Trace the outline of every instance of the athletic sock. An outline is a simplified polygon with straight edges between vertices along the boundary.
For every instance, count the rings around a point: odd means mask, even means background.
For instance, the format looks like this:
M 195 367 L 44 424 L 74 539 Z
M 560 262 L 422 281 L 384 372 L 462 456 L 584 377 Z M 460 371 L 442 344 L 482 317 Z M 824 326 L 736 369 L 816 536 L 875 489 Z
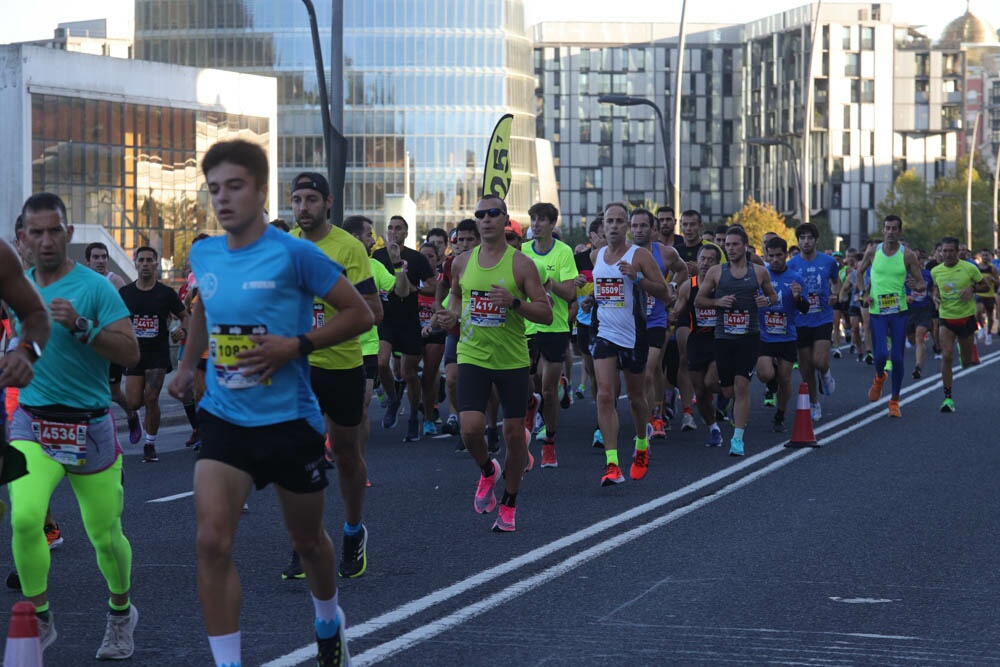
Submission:
M 328 639 L 336 635 L 340 627 L 340 623 L 337 615 L 339 593 L 334 593 L 333 597 L 328 600 L 320 600 L 311 594 L 315 612 L 315 619 L 314 623 L 317 637 L 320 639 Z
M 155 446 L 157 436 L 152 434 L 145 434 L 145 444 Z
M 197 416 L 197 405 L 193 400 L 190 402 L 183 403 L 185 413 L 190 425 L 194 429 L 198 429 L 199 426 Z
M 555 431 L 549 431 L 546 426 L 546 437 L 542 440 L 547 444 L 554 444 L 556 433 Z
M 746 428 L 735 427 L 734 432 L 733 439 L 737 439 L 742 441 L 745 429 Z
M 501 501 L 501 505 L 513 508 L 516 507 L 516 501 L 517 493 L 511 494 L 506 491 L 504 491 Z
M 482 474 L 485 478 L 491 476 L 495 473 L 495 469 L 491 458 L 481 468 Z
M 239 631 L 225 635 L 208 637 L 213 658 L 217 667 L 241 667 L 240 637 L 241 633 Z
M 117 616 L 127 616 L 130 612 L 130 606 L 131 608 L 130 600 L 123 605 L 115 605 L 109 598 L 109 609 L 111 614 Z
M 946 399 L 951 399 L 952 397 L 952 389 L 950 386 L 946 386 L 943 388 L 944 394 Z
M 35 610 L 37 616 L 47 621 L 50 607 L 49 603 L 45 602 L 44 604 L 36 606 Z
M 344 528 L 344 534 L 347 535 L 353 536 L 357 535 L 361 533 L 363 528 L 363 524 L 360 520 L 356 525 L 352 525 L 345 521 Z
M 612 450 L 606 449 L 605 451 L 607 464 L 611 464 L 618 465 L 619 463 L 617 450 Z
M 717 422 L 713 422 L 713 423 L 709 425 L 710 431 L 712 432 L 716 432 L 721 431 L 721 430 Z
M 648 448 L 648 441 L 644 438 L 636 437 L 635 442 L 635 449 L 639 451 L 646 451 Z

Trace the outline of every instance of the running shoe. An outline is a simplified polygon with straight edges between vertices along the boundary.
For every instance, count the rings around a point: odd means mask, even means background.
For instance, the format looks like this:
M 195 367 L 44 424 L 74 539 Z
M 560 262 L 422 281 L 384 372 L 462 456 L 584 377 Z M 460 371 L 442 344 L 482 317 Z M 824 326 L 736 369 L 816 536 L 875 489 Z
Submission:
M 101 645 L 96 654 L 96 659 L 107 659 L 122 660 L 131 657 L 134 651 L 134 644 L 133 635 L 139 616 L 137 609 L 134 604 L 130 604 L 128 614 L 121 615 L 108 612 L 107 619 L 106 632 Z
M 581 400 L 585 398 L 586 384 L 580 384 L 577 388 L 574 393 L 574 398 L 577 400 Z
M 9 572 L 9 573 L 5 581 L 7 588 L 14 590 L 21 590 L 20 578 L 18 573 L 16 569 Z
M 541 401 L 541 396 L 537 393 L 532 393 L 527 408 L 525 415 L 525 428 L 533 431 L 535 430 L 536 418 Z
M 940 408 L 940 412 L 945 413 L 953 413 L 956 409 L 955 404 L 952 398 L 946 398 L 942 403 Z
M 740 457 L 744 456 L 744 444 L 743 439 L 734 437 L 731 439 L 729 455 L 732 456 Z
M 856 354 L 857 352 L 857 347 L 853 342 L 850 346 L 850 354 Z
M 832 352 L 832 357 L 836 359 L 838 359 L 842 358 L 842 354 L 839 348 L 834 348 Z
M 685 412 L 682 418 L 682 431 L 692 431 L 697 429 L 697 425 L 694 418 L 693 414 Z
M 143 433 L 141 423 L 137 413 L 134 413 L 127 417 L 129 432 L 129 440 L 131 444 L 137 444 L 140 440 Z
M 776 414 L 775 415 L 772 420 L 772 430 L 777 433 L 781 433 L 785 431 L 784 416 Z
M 420 421 L 419 416 L 412 416 L 408 421 L 407 432 L 403 439 L 404 442 L 418 442 L 420 439 Z
M 536 440 L 540 441 L 544 441 L 548 437 L 546 428 L 545 428 L 544 424 L 539 428 L 538 428 L 534 436 Z M 531 433 L 526 431 L 526 438 L 529 443 L 531 439 Z
M 835 382 L 829 370 L 824 374 L 817 370 L 816 373 L 816 380 L 819 393 L 827 396 L 832 395 L 835 389 Z
M 633 480 L 640 480 L 645 477 L 648 470 L 649 456 L 649 450 L 644 450 L 634 449 L 634 455 L 633 462 L 630 468 L 630 478 Z
M 307 576 L 302 569 L 299 554 L 293 549 L 289 562 L 281 572 L 281 578 L 284 580 L 303 579 Z
M 870 402 L 876 402 L 881 398 L 885 382 L 888 376 L 887 374 L 880 375 L 876 374 L 868 393 L 868 398 Z
M 912 370 L 911 377 L 914 379 L 920 379 L 922 376 L 922 371 L 921 367 L 919 365 L 915 366 L 913 372 Z
M 399 413 L 401 406 L 401 398 L 398 394 L 389 400 L 385 412 L 382 418 L 382 425 L 384 429 L 393 429 L 397 426 Z
M 667 394 L 664 404 L 664 416 L 668 421 L 674 418 L 675 410 L 676 390 L 671 389 Z
M 569 382 L 565 375 L 561 375 L 559 380 L 558 389 L 558 393 L 560 401 L 560 405 L 562 409 L 568 409 L 572 403 L 572 393 L 570 389 Z
M 817 402 L 818 403 L 811 403 L 810 406 L 811 418 L 813 422 L 819 422 L 822 418 L 822 411 L 821 404 Z
M 318 653 L 316 659 L 316 667 L 349 667 L 351 663 L 351 658 L 348 647 L 345 633 L 346 619 L 342 609 L 338 606 L 337 612 L 338 630 L 336 634 L 331 637 L 324 639 L 317 638 L 317 647 Z
M 763 403 L 764 407 L 776 407 L 776 394 L 769 389 L 765 389 L 764 399 Z
M 36 614 L 38 626 L 38 632 L 40 647 L 43 651 L 54 643 L 58 635 L 55 626 L 52 612 L 50 611 L 40 616 Z
M 610 486 L 623 483 L 625 479 L 619 466 L 613 463 L 608 463 L 606 466 L 606 471 L 601 481 L 601 486 Z
M 386 407 L 389 401 L 387 394 L 381 386 L 376 386 L 373 391 L 373 392 L 379 403 L 382 408 Z
M 200 438 L 199 429 L 195 428 L 188 439 L 185 443 L 185 447 L 196 447 L 200 446 L 201 442 Z
M 57 548 L 64 543 L 64 539 L 61 535 L 61 532 L 57 524 L 53 523 L 46 523 L 44 526 L 44 530 L 48 544 L 50 550 Z
M 422 433 L 424 437 L 434 436 L 438 434 L 437 426 L 434 421 L 428 420 L 424 420 L 423 427 L 423 433 Z
M 155 447 L 155 445 L 145 444 L 143 448 L 143 462 L 158 462 L 159 460 Z
M 985 345 L 990 346 L 992 345 L 992 334 L 987 332 L 985 336 Z
M 874 360 L 873 353 L 868 351 L 865 355 L 865 363 L 869 365 L 873 365 L 874 364 Z
M 459 418 L 457 414 L 453 414 L 449 416 L 442 429 L 443 432 L 450 435 L 459 435 L 460 431 Z
M 558 463 L 555 451 L 555 446 L 554 441 L 543 442 L 541 449 L 542 457 L 540 467 L 545 468 L 554 468 L 558 467 Z
M 594 430 L 592 446 L 595 448 L 604 449 L 604 442 L 603 435 L 600 429 L 598 428 Z
M 354 535 L 344 534 L 342 545 L 342 553 L 339 571 L 341 577 L 354 578 L 360 577 L 366 571 L 367 565 L 366 549 L 368 532 L 366 527 L 362 524 L 360 532 Z
M 667 423 L 660 417 L 653 417 L 649 424 L 652 428 L 650 435 L 652 438 L 659 439 L 666 439 L 666 429 Z
M 717 427 L 713 428 L 710 428 L 709 438 L 707 442 L 706 441 L 706 446 L 711 447 L 720 447 L 723 443 L 723 439 L 721 431 L 722 430 Z
M 505 505 L 500 505 L 497 518 L 492 527 L 492 532 L 515 532 L 515 521 L 516 507 L 509 507 Z
M 500 467 L 496 459 L 490 459 L 494 469 L 494 473 L 488 477 L 481 474 L 478 482 L 474 500 L 474 508 L 476 512 L 482 514 L 490 512 L 495 508 L 497 501 L 494 491 L 494 487 L 500 476 Z
M 899 401 L 895 400 L 890 400 L 888 404 L 888 413 L 889 417 L 897 418 L 901 418 L 901 413 L 900 408 Z
M 533 425 L 531 432 L 535 434 L 543 433 L 545 430 L 545 425 L 543 416 L 539 411 L 535 415 Z M 544 438 L 544 434 L 540 437 Z

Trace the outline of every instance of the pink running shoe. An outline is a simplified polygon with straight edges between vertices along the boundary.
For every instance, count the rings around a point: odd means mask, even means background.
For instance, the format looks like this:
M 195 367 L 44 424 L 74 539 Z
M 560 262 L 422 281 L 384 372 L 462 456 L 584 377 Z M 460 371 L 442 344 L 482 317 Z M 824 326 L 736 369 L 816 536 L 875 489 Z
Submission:
M 488 477 L 481 475 L 477 487 L 474 500 L 474 508 L 477 513 L 484 514 L 490 512 L 495 508 L 497 501 L 494 489 L 495 484 L 500 476 L 500 467 L 496 459 L 492 459 L 491 462 L 494 469 L 494 473 Z

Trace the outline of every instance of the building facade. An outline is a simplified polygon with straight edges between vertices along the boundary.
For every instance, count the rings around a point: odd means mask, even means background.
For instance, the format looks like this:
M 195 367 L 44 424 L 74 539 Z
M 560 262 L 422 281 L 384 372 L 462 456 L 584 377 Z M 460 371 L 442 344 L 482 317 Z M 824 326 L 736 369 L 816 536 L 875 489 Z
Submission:
M 416 227 L 451 226 L 472 213 L 481 189 L 486 150 L 494 125 L 505 112 L 514 114 L 511 148 L 513 179 L 507 205 L 514 215 L 523 215 L 538 194 L 534 113 L 534 81 L 531 69 L 531 42 L 525 27 L 522 0 L 485 0 L 469 3 L 458 0 L 344 0 L 344 134 L 348 140 L 345 194 L 345 214 L 366 214 L 382 226 L 387 195 L 409 195 L 416 204 Z M 298 170 L 326 170 L 317 81 L 307 12 L 301 3 L 272 0 L 209 2 L 202 0 L 136 0 L 136 56 L 142 59 L 271 75 L 278 80 L 278 171 L 282 185 L 279 213 L 291 219 L 287 185 Z M 330 3 L 315 3 L 325 65 L 329 63 Z

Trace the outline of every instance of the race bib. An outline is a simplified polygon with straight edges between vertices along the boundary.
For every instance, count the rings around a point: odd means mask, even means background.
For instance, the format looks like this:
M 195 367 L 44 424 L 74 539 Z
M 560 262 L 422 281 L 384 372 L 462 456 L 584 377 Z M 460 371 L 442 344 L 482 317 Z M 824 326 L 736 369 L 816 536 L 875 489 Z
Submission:
M 323 303 L 315 302 L 314 301 L 312 309 L 312 329 L 318 329 L 325 325 L 325 309 Z
M 595 284 L 595 298 L 600 307 L 625 308 L 625 297 L 624 278 L 611 278 L 597 277 Z
M 808 314 L 817 313 L 821 311 L 821 305 L 820 296 L 818 293 L 810 292 L 807 295 L 809 306 Z
M 471 290 L 470 295 L 470 306 L 469 321 L 473 326 L 488 327 L 498 327 L 505 324 L 506 308 L 493 303 L 489 300 L 489 292 L 481 290 Z
M 695 323 L 697 327 L 706 328 L 714 328 L 717 323 L 717 309 L 713 308 L 699 308 L 695 307 Z
M 764 318 L 765 330 L 768 334 L 777 335 L 785 335 L 787 332 L 787 316 L 785 312 L 779 311 L 764 311 Z
M 136 337 L 142 339 L 157 338 L 159 331 L 159 317 L 155 316 L 134 315 L 133 318 L 133 326 Z
M 83 466 L 86 462 L 86 438 L 88 425 L 37 419 L 32 419 L 32 430 L 36 440 L 49 457 L 61 464 L 71 466 Z
M 648 293 L 646 297 L 645 311 L 647 318 L 651 316 L 652 312 L 655 307 L 656 303 L 656 298 Z
M 431 320 L 434 313 L 433 304 L 421 304 L 419 307 L 418 314 L 421 326 L 422 327 L 427 327 L 431 326 Z
M 210 356 L 219 386 L 231 389 L 242 389 L 260 385 L 259 374 L 244 374 L 237 366 L 238 360 L 236 355 L 256 346 L 250 339 L 250 335 L 267 335 L 266 325 L 214 325 L 211 330 L 209 345 Z M 270 379 L 263 384 L 270 385 Z
M 750 315 L 749 310 L 727 310 L 723 312 L 723 330 L 725 334 L 739 335 L 747 333 L 749 327 Z
M 881 294 L 877 296 L 879 307 L 879 314 L 894 314 L 900 312 L 900 299 L 899 294 Z

